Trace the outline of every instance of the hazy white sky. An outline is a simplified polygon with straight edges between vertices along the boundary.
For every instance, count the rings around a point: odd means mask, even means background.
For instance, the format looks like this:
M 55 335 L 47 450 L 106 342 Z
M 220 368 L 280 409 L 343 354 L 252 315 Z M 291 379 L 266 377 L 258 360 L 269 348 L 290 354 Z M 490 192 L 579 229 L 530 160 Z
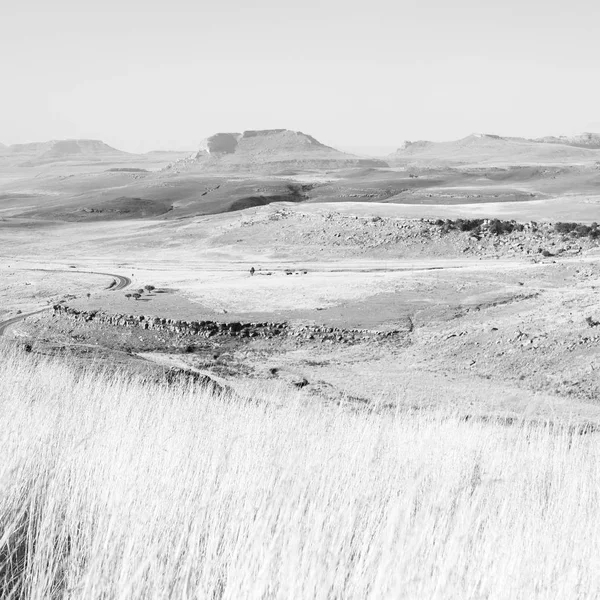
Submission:
M 397 146 L 405 139 L 453 139 L 477 132 L 530 136 L 600 130 L 600 4 L 599 0 L 230 0 L 4 0 L 0 2 L 0 142 L 11 143 L 73 137 L 99 138 L 124 150 L 139 151 L 162 148 L 194 149 L 202 138 L 215 132 L 282 127 L 310 133 L 325 143 L 344 147 Z

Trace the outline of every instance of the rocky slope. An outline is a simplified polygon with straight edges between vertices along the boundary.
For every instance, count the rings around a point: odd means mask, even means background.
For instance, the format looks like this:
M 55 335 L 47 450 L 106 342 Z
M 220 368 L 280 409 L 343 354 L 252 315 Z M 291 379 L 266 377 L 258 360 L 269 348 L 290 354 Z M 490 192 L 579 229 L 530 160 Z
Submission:
M 169 165 L 172 171 L 188 170 L 219 171 L 258 171 L 279 172 L 289 170 L 336 169 L 354 167 L 388 167 L 387 163 L 378 159 L 366 159 L 342 152 L 321 143 L 310 135 L 284 129 L 246 131 L 242 133 L 218 133 L 207 138 L 201 143 L 198 151 L 188 158 Z

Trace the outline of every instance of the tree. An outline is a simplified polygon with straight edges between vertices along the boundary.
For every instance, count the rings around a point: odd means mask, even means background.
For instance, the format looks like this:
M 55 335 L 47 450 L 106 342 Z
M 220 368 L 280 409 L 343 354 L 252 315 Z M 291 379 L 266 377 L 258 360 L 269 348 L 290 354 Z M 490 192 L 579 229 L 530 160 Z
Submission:
M 148 292 L 151 292 L 155 290 L 156 289 L 155 286 L 151 285 L 146 285 L 145 288 Z
M 126 293 L 125 296 L 128 300 L 129 299 L 132 297 L 132 294 L 130 293 Z
M 137 290 L 137 292 L 140 296 L 143 295 L 144 291 L 144 290 L 145 289 L 141 288 Z
M 133 293 L 132 296 L 136 301 L 140 299 L 138 298 L 141 298 L 141 294 L 139 293 Z

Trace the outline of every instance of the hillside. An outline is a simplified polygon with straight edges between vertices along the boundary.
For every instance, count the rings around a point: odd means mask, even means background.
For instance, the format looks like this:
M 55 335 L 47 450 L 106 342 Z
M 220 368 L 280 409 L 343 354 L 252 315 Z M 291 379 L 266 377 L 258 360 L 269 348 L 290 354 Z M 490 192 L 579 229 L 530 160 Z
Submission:
M 592 149 L 600 149 L 600 134 L 596 133 L 585 132 L 585 133 L 578 134 L 571 136 L 548 136 L 531 140 L 537 142 L 555 144 L 559 144 L 576 147 Z
M 448 166 L 481 164 L 486 165 L 534 165 L 589 164 L 600 161 L 600 151 L 595 149 L 516 138 L 508 138 L 487 134 L 473 134 L 460 140 L 444 142 L 432 142 L 428 141 L 408 142 L 387 158 L 389 163 L 396 166 L 415 165 L 431 166 L 436 165 Z
M 203 140 L 197 152 L 186 159 L 173 163 L 169 168 L 176 171 L 183 170 L 224 171 L 272 171 L 318 169 L 335 169 L 353 167 L 388 167 L 387 163 L 382 160 L 361 158 L 335 149 L 323 144 L 310 135 L 284 129 L 250 131 L 239 133 L 218 133 Z

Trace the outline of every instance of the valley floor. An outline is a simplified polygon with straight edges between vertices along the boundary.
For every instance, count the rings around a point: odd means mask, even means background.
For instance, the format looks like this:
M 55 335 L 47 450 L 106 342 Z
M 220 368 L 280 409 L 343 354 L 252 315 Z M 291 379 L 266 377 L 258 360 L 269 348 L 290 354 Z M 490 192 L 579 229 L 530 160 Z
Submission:
M 239 322 L 286 322 L 296 334 L 280 338 L 201 337 L 128 328 L 121 329 L 56 317 L 48 310 L 6 327 L 6 335 L 21 340 L 35 340 L 39 352 L 65 351 L 88 357 L 110 353 L 209 374 L 236 387 L 250 381 L 267 387 L 275 384 L 300 388 L 303 395 L 324 401 L 393 406 L 457 406 L 462 412 L 594 421 L 599 419 L 600 365 L 597 361 L 600 332 L 596 282 L 600 273 L 600 252 L 591 240 L 553 234 L 551 227 L 500 236 L 475 237 L 461 232 L 442 233 L 432 222 L 368 214 L 362 205 L 311 208 L 273 205 L 236 213 L 188 219 L 173 223 L 151 221 L 47 226 L 34 235 L 17 228 L 7 229 L 0 243 L 3 322 L 60 302 L 82 312 L 148 316 L 190 321 Z M 390 333 L 358 339 L 312 339 L 306 326 Z M 142 290 L 138 301 L 125 295 Z M 127 280 L 127 288 L 119 289 L 119 277 Z

